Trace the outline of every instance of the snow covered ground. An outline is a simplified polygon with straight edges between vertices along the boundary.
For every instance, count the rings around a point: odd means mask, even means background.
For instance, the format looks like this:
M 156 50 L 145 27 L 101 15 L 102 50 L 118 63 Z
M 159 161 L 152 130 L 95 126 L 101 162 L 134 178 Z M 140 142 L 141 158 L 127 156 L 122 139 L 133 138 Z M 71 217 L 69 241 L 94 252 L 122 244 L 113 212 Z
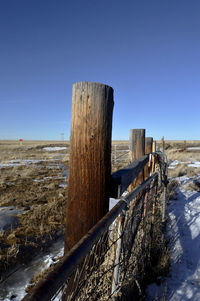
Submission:
M 168 215 L 167 236 L 169 237 L 170 241 L 169 247 L 171 255 L 171 261 L 170 274 L 168 278 L 165 278 L 161 285 L 151 284 L 147 289 L 147 301 L 157 300 L 176 301 L 200 301 L 200 192 L 196 191 L 186 190 L 186 185 L 195 180 L 200 180 L 199 175 L 194 179 L 183 176 L 185 177 L 179 177 L 180 185 L 177 189 L 177 200 L 170 200 L 168 206 Z M 158 299 L 154 299 L 156 295 Z

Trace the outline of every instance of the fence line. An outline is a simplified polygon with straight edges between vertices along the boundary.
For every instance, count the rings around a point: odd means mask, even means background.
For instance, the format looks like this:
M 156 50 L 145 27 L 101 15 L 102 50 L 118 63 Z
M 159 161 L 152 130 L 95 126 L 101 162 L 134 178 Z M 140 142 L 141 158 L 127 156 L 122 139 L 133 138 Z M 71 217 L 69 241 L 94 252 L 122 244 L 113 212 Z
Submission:
M 125 150 L 123 152 L 125 153 L 123 153 L 118 156 L 117 156 L 115 152 L 114 157 L 115 155 L 114 160 L 115 164 L 116 164 L 119 158 L 124 157 L 128 155 L 129 155 L 130 152 Z
M 155 208 L 157 200 L 157 189 L 163 182 L 166 172 L 163 157 L 161 153 L 154 153 L 159 167 L 155 173 L 125 197 L 121 197 L 119 201 L 112 210 L 107 213 L 71 250 L 54 268 L 43 280 L 38 283 L 28 295 L 24 297 L 23 301 L 44 300 L 62 300 L 62 297 L 58 295 L 59 291 L 68 295 L 63 300 L 107 300 L 115 295 L 119 297 L 130 283 L 133 285 L 133 281 L 139 286 L 141 273 L 142 269 L 137 267 L 138 257 L 142 249 L 150 248 L 149 244 L 152 240 L 153 224 L 153 220 Z M 136 171 L 132 172 L 132 178 L 143 168 L 142 164 L 138 170 L 138 165 L 134 162 Z M 122 183 L 124 174 L 122 172 Z M 139 160 L 140 164 L 143 161 Z M 149 255 L 147 255 L 146 261 Z
M 120 187 L 120 191 L 119 195 L 123 195 L 121 194 L 126 191 L 126 190 L 133 181 L 137 178 L 139 174 L 143 169 L 148 162 L 149 160 L 149 155 L 144 155 L 142 157 L 121 169 L 112 174 L 111 181 L 111 186 L 110 197 L 118 198 L 119 185 Z
M 132 163 L 117 171 L 111 175 L 111 140 L 113 100 L 113 89 L 106 85 L 95 83 L 81 82 L 73 85 L 73 93 L 70 147 L 70 163 L 68 185 L 65 240 L 65 256 L 52 269 L 23 299 L 23 301 L 50 300 L 74 301 L 79 300 L 107 300 L 112 299 L 121 300 L 134 288 L 141 294 L 141 284 L 145 273 L 146 265 L 150 263 L 153 246 L 156 236 L 156 221 L 165 219 L 165 210 L 167 179 L 167 166 L 166 157 L 160 152 L 152 152 L 152 137 L 145 155 L 145 129 L 138 129 L 130 130 L 130 159 Z M 117 204 L 108 213 L 109 197 L 118 199 Z M 162 202 L 159 196 L 162 186 L 164 192 Z M 115 147 L 115 163 L 117 160 L 117 147 Z
M 130 152 L 129 147 L 128 145 L 115 145 L 117 144 L 113 145 L 112 150 L 112 159 L 114 162 L 114 164 L 117 164 L 118 160 L 123 157 L 124 159 L 124 160 L 128 161 Z

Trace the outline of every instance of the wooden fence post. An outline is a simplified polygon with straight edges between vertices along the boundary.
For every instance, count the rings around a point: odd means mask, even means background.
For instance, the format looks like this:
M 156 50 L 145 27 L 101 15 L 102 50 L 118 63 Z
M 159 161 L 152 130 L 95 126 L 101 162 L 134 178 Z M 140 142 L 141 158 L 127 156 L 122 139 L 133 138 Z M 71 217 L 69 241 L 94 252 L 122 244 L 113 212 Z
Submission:
M 66 208 L 66 225 L 65 248 L 65 254 L 69 251 L 88 231 L 99 220 L 104 216 L 109 209 L 109 193 L 111 173 L 111 142 L 113 102 L 113 89 L 105 84 L 86 82 L 78 82 L 73 85 L 71 125 L 70 150 L 70 161 L 68 183 L 67 203 Z
M 164 135 L 162 138 L 162 152 L 164 152 L 165 148 L 165 144 Z
M 152 152 L 153 142 L 153 138 L 151 137 L 146 137 L 145 140 L 145 154 L 153 153 Z
M 144 155 L 145 153 L 145 129 L 131 129 L 130 132 L 129 144 L 130 146 L 130 161 L 132 162 L 138 159 Z M 131 189 L 137 186 L 143 182 L 144 180 L 144 172 L 142 171 L 138 176 L 133 185 L 132 184 L 130 189 Z
M 186 140 L 184 140 L 183 152 L 184 151 L 186 151 L 187 147 Z
M 156 141 L 153 141 L 152 148 L 152 152 L 156 152 Z
M 117 144 L 115 144 L 114 149 L 114 153 L 115 151 L 114 156 L 114 162 L 116 165 L 117 161 Z
M 151 172 L 154 173 L 155 171 L 155 156 L 153 156 L 152 161 L 152 168 Z M 156 151 L 156 141 L 153 141 L 152 148 L 152 152 L 155 153 Z
M 145 140 L 145 154 L 149 154 L 152 153 L 152 149 L 153 139 L 152 137 L 146 137 Z M 144 176 L 145 180 L 149 177 L 151 169 L 151 165 L 150 167 L 149 164 L 145 166 L 144 171 Z

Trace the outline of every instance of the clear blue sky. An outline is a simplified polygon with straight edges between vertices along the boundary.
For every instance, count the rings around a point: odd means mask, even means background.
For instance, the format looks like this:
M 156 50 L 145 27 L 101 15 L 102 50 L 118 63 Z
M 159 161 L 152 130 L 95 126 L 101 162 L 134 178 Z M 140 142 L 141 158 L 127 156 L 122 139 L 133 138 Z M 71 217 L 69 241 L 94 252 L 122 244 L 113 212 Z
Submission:
M 65 138 L 69 138 L 70 132 L 70 124 L 72 89 L 72 83 L 79 81 L 92 81 L 104 83 L 113 87 L 115 104 L 113 118 L 113 139 L 128 139 L 130 128 L 146 128 L 146 135 L 159 139 L 164 136 L 168 139 L 200 139 L 200 125 L 199 121 L 200 109 L 200 0 L 194 0 L 94 0 L 0 0 L 0 139 L 61 139 L 60 133 L 65 132 Z

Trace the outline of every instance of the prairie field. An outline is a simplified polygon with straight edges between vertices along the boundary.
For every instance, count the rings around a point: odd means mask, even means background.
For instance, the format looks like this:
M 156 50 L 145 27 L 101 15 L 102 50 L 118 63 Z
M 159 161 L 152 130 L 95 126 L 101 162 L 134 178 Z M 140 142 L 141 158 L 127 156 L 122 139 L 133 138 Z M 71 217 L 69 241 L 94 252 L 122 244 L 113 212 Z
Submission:
M 20 141 L 6 141 L 0 140 L 0 246 L 0 279 L 4 277 L 10 269 L 18 263 L 24 263 L 40 250 L 44 250 L 57 238 L 63 236 L 64 231 L 67 182 L 67 177 L 69 162 L 69 141 L 23 141 L 20 145 Z M 129 163 L 128 148 L 128 142 L 118 141 L 113 142 L 113 148 L 115 152 L 112 157 L 112 167 L 113 171 Z
M 62 238 L 64 233 L 66 196 L 69 161 L 69 141 L 23 141 L 20 145 L 19 141 L 1 141 L 0 142 L 0 246 L 0 279 L 4 279 L 13 267 L 27 262 L 38 253 L 45 250 L 54 242 L 58 239 Z M 174 198 L 174 191 L 178 184 L 173 180 L 186 175 L 192 179 L 186 188 L 200 190 L 200 185 L 193 180 L 200 174 L 200 141 L 176 141 L 165 141 L 165 153 L 167 154 L 169 167 L 168 172 L 170 181 L 169 190 L 169 198 Z M 112 172 L 122 168 L 129 163 L 129 141 L 112 141 Z M 157 150 L 162 150 L 162 141 L 157 141 Z
M 0 265 L 1 277 L 8 268 L 16 264 L 16 262 L 23 262 L 29 259 L 30 251 L 33 253 L 39 249 L 46 248 L 55 238 L 63 235 L 65 219 L 65 210 L 67 183 L 67 174 L 69 163 L 69 141 L 23 141 L 20 145 L 19 141 L 0 140 L 0 146 L 0 234 L 0 241 L 1 245 L 0 254 Z M 183 151 L 184 141 L 166 141 L 165 144 L 169 163 L 177 159 L 173 168 L 169 169 L 169 176 L 174 176 L 187 173 L 192 174 L 200 172 L 200 168 L 194 168 L 180 162 L 187 162 L 192 157 L 193 161 L 200 160 L 200 155 L 197 150 L 191 151 Z M 112 171 L 116 171 L 129 163 L 129 141 L 112 141 Z M 200 141 L 189 141 L 187 147 L 196 146 L 200 145 Z M 158 150 L 161 146 L 161 141 L 157 141 Z
M 30 255 L 39 250 L 47 247 L 55 237 L 60 237 L 63 233 L 67 179 L 67 171 L 69 160 L 69 143 L 45 141 L 27 141 L 20 145 L 18 141 L 0 141 L 0 238 L 1 247 L 0 252 L 0 265 L 1 277 L 8 268 L 20 262 L 24 262 L 30 259 Z
M 190 176 L 194 176 L 200 174 L 200 166 L 198 162 L 200 161 L 200 141 L 166 141 L 165 144 L 165 152 L 167 156 L 168 162 L 169 163 L 168 170 L 169 177 L 179 177 L 185 175 Z M 161 148 L 161 143 L 158 143 L 158 147 Z

